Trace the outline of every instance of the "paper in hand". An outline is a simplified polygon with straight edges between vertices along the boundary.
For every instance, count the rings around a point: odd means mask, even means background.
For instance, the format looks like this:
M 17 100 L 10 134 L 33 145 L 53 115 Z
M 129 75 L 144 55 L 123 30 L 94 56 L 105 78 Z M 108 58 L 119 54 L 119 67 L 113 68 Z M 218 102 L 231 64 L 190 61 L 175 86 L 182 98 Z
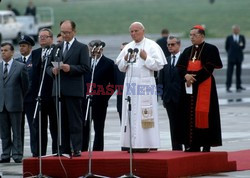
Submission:
M 61 68 L 61 67 L 63 63 L 62 61 L 58 62 L 52 62 L 53 67 L 57 68 Z
M 193 94 L 193 92 L 192 83 L 188 88 L 187 83 L 186 81 L 185 84 L 186 94 Z

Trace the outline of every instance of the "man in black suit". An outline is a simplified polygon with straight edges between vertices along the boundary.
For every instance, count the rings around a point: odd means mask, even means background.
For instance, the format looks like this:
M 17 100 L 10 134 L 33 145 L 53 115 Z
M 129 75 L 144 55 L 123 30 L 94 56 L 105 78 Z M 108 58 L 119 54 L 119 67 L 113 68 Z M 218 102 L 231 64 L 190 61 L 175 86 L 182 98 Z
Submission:
M 178 70 L 175 66 L 177 62 L 180 55 L 180 50 L 181 42 L 179 38 L 174 36 L 169 36 L 167 42 L 168 49 L 171 54 L 167 59 L 167 64 L 163 66 L 165 67 L 160 71 L 160 82 L 163 86 L 163 93 L 162 97 L 163 101 L 163 104 L 167 111 L 169 119 L 170 131 L 172 147 L 172 150 L 182 150 L 182 145 L 180 141 L 181 137 L 180 133 L 182 132 L 181 124 L 182 125 L 181 119 L 179 116 L 180 102 L 181 88 L 183 80 L 181 79 L 179 75 Z
M 8 43 L 1 43 L 1 53 L 3 61 L 0 64 L 0 134 L 2 142 L 2 151 L 0 163 L 6 163 L 10 162 L 11 156 L 16 163 L 22 163 L 23 154 L 21 136 L 21 126 L 23 107 L 23 99 L 28 89 L 29 82 L 28 79 L 28 74 L 25 65 L 13 59 L 14 52 L 14 48 L 12 44 Z
M 22 148 L 24 148 L 25 122 L 25 115 L 26 115 L 29 127 L 30 133 L 30 146 L 32 154 L 34 154 L 35 148 L 34 149 L 35 143 L 35 129 L 33 125 L 33 117 L 35 106 L 35 100 L 34 96 L 35 94 L 31 87 L 32 85 L 32 74 L 33 70 L 32 53 L 32 47 L 36 44 L 30 36 L 25 35 L 23 36 L 22 36 L 19 42 L 19 50 L 21 54 L 21 57 L 15 59 L 18 61 L 25 64 L 29 77 L 29 88 L 26 95 L 25 94 L 24 103 L 24 109 L 22 119 L 22 125 L 21 129 L 22 133 L 21 132 L 22 142 Z
M 168 49 L 167 45 L 167 41 L 169 34 L 169 30 L 167 28 L 163 28 L 165 29 L 162 29 L 161 34 L 162 37 L 160 39 L 156 40 L 156 43 L 160 46 L 163 51 L 166 58 L 171 55 L 170 51 Z M 154 73 L 155 81 L 156 79 L 156 84 L 158 84 L 159 79 L 160 81 L 159 71 L 155 71 Z M 158 92 L 160 92 L 159 90 Z
M 166 58 L 171 55 L 171 54 L 168 49 L 167 45 L 167 41 L 169 34 L 169 30 L 165 28 L 163 30 L 162 28 L 161 35 L 162 37 L 160 39 L 156 40 L 156 42 L 162 49 Z
M 54 78 L 52 95 L 56 97 L 57 90 L 56 92 L 57 78 L 59 71 L 60 73 L 60 81 L 61 107 L 62 115 L 61 121 L 62 129 L 61 127 L 62 139 L 63 141 L 61 147 L 60 154 L 71 154 L 71 146 L 72 144 L 73 156 L 81 156 L 82 143 L 83 121 L 82 105 L 82 101 L 84 94 L 84 74 L 90 70 L 90 64 L 88 46 L 77 41 L 75 37 L 76 31 L 76 25 L 73 21 L 69 20 L 65 20 L 60 23 L 60 28 L 62 36 L 64 41 L 58 54 L 59 57 L 56 57 L 52 60 L 59 60 L 64 63 L 57 67 L 51 63 L 48 65 L 47 72 Z
M 93 93 L 89 92 L 91 80 L 92 72 L 86 74 L 84 82 L 85 90 L 87 93 L 86 95 L 92 96 L 92 117 L 94 128 L 95 134 L 93 148 L 94 151 L 103 151 L 104 147 L 104 132 L 105 122 L 108 104 L 109 99 L 114 92 L 114 64 L 113 60 L 109 59 L 103 55 L 103 48 L 99 49 L 99 46 L 93 50 L 94 44 L 99 44 L 104 43 L 99 40 L 95 40 L 88 43 L 91 51 L 91 68 L 94 73 L 93 80 Z M 83 144 L 82 151 L 88 151 L 89 135 L 89 117 L 88 122 L 84 125 L 83 136 Z M 83 110 L 85 114 L 86 112 L 88 98 L 84 101 Z
M 48 126 L 48 119 L 49 121 L 49 128 L 52 140 L 52 152 L 54 155 L 57 151 L 57 121 L 55 104 L 52 95 L 53 78 L 46 73 L 45 72 L 41 93 L 41 111 L 41 150 L 41 156 L 46 155 L 47 149 L 48 136 L 47 132 Z M 46 60 L 49 60 L 50 55 L 48 53 L 52 54 L 53 42 L 53 34 L 51 30 L 47 28 L 44 28 L 39 31 L 39 36 L 38 36 L 40 47 L 32 52 L 33 67 L 32 80 L 32 90 L 35 94 L 34 98 L 37 98 L 42 79 L 43 72 L 45 65 Z M 37 110 L 37 114 L 35 118 L 34 124 L 36 136 L 35 151 L 33 154 L 33 157 L 38 156 L 39 150 L 39 115 Z M 52 47 L 49 50 L 48 47 Z
M 241 90 L 245 90 L 246 89 L 242 87 L 241 83 L 241 79 L 242 63 L 244 58 L 243 51 L 245 47 L 245 38 L 243 35 L 239 34 L 240 32 L 240 27 L 236 25 L 235 24 L 232 28 L 233 34 L 228 36 L 225 43 L 225 48 L 228 54 L 228 61 L 227 72 L 226 87 L 226 91 L 228 92 L 232 92 L 230 89 L 232 82 L 232 77 L 234 69 L 234 66 L 236 66 L 236 90 L 237 92 L 241 92 Z

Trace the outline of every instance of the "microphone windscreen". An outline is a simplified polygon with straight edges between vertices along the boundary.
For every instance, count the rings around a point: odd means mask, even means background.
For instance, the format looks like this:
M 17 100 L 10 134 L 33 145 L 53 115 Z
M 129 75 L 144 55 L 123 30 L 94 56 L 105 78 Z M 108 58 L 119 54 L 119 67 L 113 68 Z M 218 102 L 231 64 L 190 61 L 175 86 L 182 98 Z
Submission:
M 134 53 L 138 53 L 139 52 L 138 48 L 135 48 L 134 51 Z
M 106 44 L 103 42 L 102 43 L 101 41 L 100 46 L 105 47 Z
M 133 51 L 130 47 L 128 50 L 128 53 L 132 53 Z

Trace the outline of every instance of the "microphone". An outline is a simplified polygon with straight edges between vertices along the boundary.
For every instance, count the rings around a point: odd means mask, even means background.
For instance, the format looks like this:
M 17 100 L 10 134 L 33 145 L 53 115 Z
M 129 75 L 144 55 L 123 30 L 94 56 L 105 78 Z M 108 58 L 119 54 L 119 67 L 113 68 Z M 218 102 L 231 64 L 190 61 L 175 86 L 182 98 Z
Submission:
M 100 43 L 97 53 L 98 51 L 99 53 L 101 49 L 105 47 L 106 44 L 103 42 Z
M 133 62 L 136 62 L 136 57 L 139 51 L 138 48 L 134 48 L 133 52 L 134 54 L 134 58 Z
M 128 58 L 127 62 L 130 62 L 130 57 L 133 52 L 133 49 L 129 48 L 128 51 Z
M 51 44 L 53 45 L 49 46 L 47 52 L 46 51 L 46 56 L 49 56 L 55 47 L 57 45 Z
M 91 51 L 93 54 L 94 51 L 100 44 L 96 42 L 95 44 L 94 42 L 94 44 Z
M 61 46 L 60 45 L 57 49 L 56 54 L 55 52 L 55 57 L 59 57 L 59 51 L 61 50 Z

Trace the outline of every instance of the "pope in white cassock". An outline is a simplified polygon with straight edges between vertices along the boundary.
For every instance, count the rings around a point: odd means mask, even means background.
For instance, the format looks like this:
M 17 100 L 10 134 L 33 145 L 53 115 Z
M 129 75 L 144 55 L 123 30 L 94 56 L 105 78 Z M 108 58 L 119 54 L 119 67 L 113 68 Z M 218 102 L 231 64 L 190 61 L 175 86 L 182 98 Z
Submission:
M 116 60 L 119 70 L 126 73 L 124 84 L 123 92 L 122 115 L 121 140 L 121 146 L 126 149 L 130 147 L 130 130 L 128 116 L 128 101 L 126 100 L 127 96 L 131 96 L 131 138 L 133 150 L 144 150 L 157 149 L 160 144 L 160 139 L 158 122 L 157 99 L 157 88 L 154 76 L 154 71 L 160 71 L 167 62 L 162 49 L 154 41 L 144 37 L 144 27 L 142 23 L 138 22 L 134 22 L 129 27 L 131 38 L 132 36 L 133 41 L 126 45 L 119 55 Z M 140 50 L 136 53 L 128 54 L 128 51 L 136 49 Z

